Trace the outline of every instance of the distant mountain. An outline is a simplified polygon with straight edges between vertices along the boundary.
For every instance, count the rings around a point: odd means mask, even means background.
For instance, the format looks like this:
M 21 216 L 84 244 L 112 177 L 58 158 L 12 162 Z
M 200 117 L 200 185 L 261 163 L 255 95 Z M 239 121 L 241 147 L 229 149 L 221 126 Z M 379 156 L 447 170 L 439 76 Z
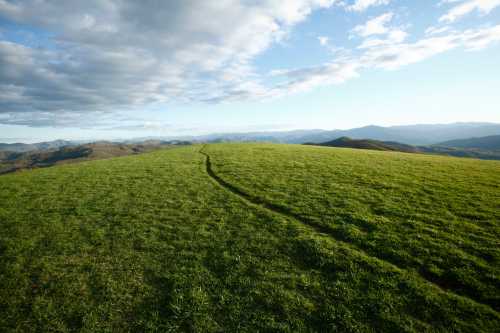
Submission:
M 99 142 L 75 146 L 65 146 L 58 149 L 54 149 L 23 152 L 16 152 L 0 151 L 0 174 L 7 173 L 23 169 L 28 169 L 52 166 L 58 164 L 71 163 L 89 160 L 101 159 L 142 153 L 164 148 L 180 145 L 189 144 L 186 142 L 178 142 L 152 141 L 139 144 L 128 144 L 108 142 Z
M 44 150 L 55 149 L 67 146 L 75 145 L 75 143 L 69 141 L 59 140 L 54 141 L 37 143 L 32 144 L 18 143 L 7 144 L 5 143 L 0 143 L 0 151 L 23 152 L 33 151 L 40 150 Z
M 495 135 L 491 136 L 474 138 L 455 140 L 448 141 L 437 144 L 439 146 L 445 147 L 464 148 L 473 148 L 489 150 L 496 150 L 500 151 L 500 135 Z
M 475 158 L 489 160 L 500 160 L 500 151 L 488 150 L 473 148 L 462 148 L 446 147 L 434 145 L 430 146 L 422 146 L 418 147 L 422 153 L 433 154 L 445 155 L 459 157 L 471 158 Z
M 277 132 L 224 133 L 206 135 L 180 138 L 192 141 L 215 142 L 221 142 L 236 141 L 240 142 L 255 141 L 260 142 L 265 141 L 269 142 L 299 144 L 306 143 L 321 143 L 337 139 L 343 137 L 349 137 L 353 139 L 369 139 L 382 141 L 397 142 L 412 145 L 428 145 L 446 141 L 460 139 L 493 135 L 500 135 L 500 124 L 488 123 L 456 123 L 452 124 L 422 125 L 394 126 L 390 127 L 372 126 L 374 125 L 346 130 L 320 130 L 320 129 Z
M 302 142 L 309 142 L 318 143 L 336 139 L 342 137 L 349 137 L 355 139 L 370 139 L 382 141 L 390 141 L 413 145 L 428 145 L 450 140 L 460 139 L 493 135 L 500 135 L 500 124 L 484 123 L 454 123 L 456 124 L 432 125 L 415 125 L 386 127 L 374 126 L 369 126 L 346 130 L 340 130 L 330 131 L 312 135 L 301 138 Z M 325 140 L 328 135 L 330 137 Z
M 193 137 L 192 140 L 196 141 L 215 142 L 264 142 L 287 143 L 303 143 L 304 138 L 312 137 L 324 138 L 326 140 L 330 139 L 329 131 L 318 129 L 313 129 L 309 130 L 278 131 L 268 132 L 259 132 L 237 133 L 217 133 Z
M 306 143 L 323 143 L 343 137 L 348 137 L 354 139 L 368 139 L 386 142 L 397 142 L 409 145 L 430 145 L 454 140 L 490 136 L 500 136 L 500 124 L 488 123 L 455 123 L 453 124 L 416 125 L 384 127 L 371 125 L 363 127 L 345 130 L 328 130 L 314 129 L 286 131 L 235 133 L 218 133 L 195 136 L 181 136 L 147 137 L 119 140 L 124 143 L 131 144 L 136 144 L 147 141 L 158 141 L 219 142 L 268 142 L 298 144 Z M 67 146 L 79 146 L 82 142 L 75 142 L 58 140 L 56 141 L 33 144 L 0 144 L 0 151 L 10 151 L 21 152 L 52 149 Z
M 365 139 L 352 139 L 348 137 L 342 137 L 337 139 L 323 143 L 315 144 L 320 146 L 339 147 L 349 148 L 366 149 L 372 150 L 391 151 L 397 151 L 414 153 L 421 151 L 416 147 L 412 146 L 395 142 L 387 142 L 375 140 Z
M 419 153 L 445 155 L 459 157 L 463 157 L 494 160 L 500 160 L 500 150 L 496 151 L 476 148 L 459 148 L 434 145 L 428 146 L 415 146 L 388 141 L 382 141 L 367 139 L 354 139 L 346 137 L 343 137 L 327 142 L 317 144 L 313 143 L 305 143 L 309 145 L 361 149 L 385 151 L 394 151 L 410 153 Z

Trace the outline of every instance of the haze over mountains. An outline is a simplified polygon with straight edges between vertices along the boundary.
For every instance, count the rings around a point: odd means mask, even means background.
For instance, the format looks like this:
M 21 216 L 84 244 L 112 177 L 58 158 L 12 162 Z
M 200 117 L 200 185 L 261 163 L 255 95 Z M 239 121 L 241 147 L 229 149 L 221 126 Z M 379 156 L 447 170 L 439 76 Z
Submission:
M 494 136 L 500 135 L 500 124 L 490 123 L 455 123 L 453 124 L 429 124 L 384 127 L 373 125 L 345 130 L 324 130 L 320 129 L 265 132 L 227 133 L 218 133 L 196 136 L 185 136 L 147 137 L 117 140 L 112 141 L 123 143 L 139 143 L 152 140 L 167 141 L 178 140 L 196 142 L 231 142 L 266 141 L 270 142 L 298 144 L 309 143 L 323 143 L 343 137 L 354 139 L 365 139 L 394 142 L 410 145 L 429 145 L 438 144 L 442 146 L 466 148 L 475 148 L 494 149 L 499 146 Z M 74 146 L 94 141 L 90 140 L 86 142 L 80 141 L 57 140 L 55 141 L 27 144 L 22 143 L 4 144 L 0 143 L 0 151 L 26 152 L 30 151 L 55 149 L 67 146 Z
M 58 164 L 129 155 L 177 145 L 201 142 L 251 142 L 260 141 L 295 144 L 307 144 L 336 147 L 435 154 L 486 159 L 500 159 L 500 124 L 484 123 L 457 123 L 445 125 L 420 125 L 387 127 L 369 126 L 347 130 L 301 130 L 277 132 L 231 133 L 215 134 L 177 138 L 168 137 L 154 138 L 139 138 L 124 140 L 86 142 L 61 140 L 27 144 L 23 143 L 5 144 L 0 144 L 0 174 L 19 170 L 50 166 Z
M 373 125 L 345 130 L 323 130 L 319 129 L 269 132 L 227 133 L 219 133 L 199 136 L 181 137 L 166 137 L 161 139 L 180 139 L 194 141 L 239 141 L 243 142 L 250 141 L 264 141 L 299 144 L 308 143 L 321 143 L 343 137 L 347 137 L 355 139 L 370 139 L 384 141 L 391 141 L 413 145 L 427 145 L 440 143 L 446 141 L 460 139 L 465 139 L 495 135 L 500 135 L 500 124 L 492 123 L 454 123 L 452 124 L 427 124 L 385 127 Z M 136 140 L 151 139 L 149 138 L 140 138 Z
M 44 150 L 55 149 L 76 144 L 76 142 L 69 141 L 65 140 L 55 140 L 55 141 L 35 143 L 28 144 L 24 143 L 0 143 L 0 151 L 9 151 L 22 153 L 20 152 L 26 152 L 38 150 Z
M 391 141 L 414 145 L 425 145 L 434 144 L 449 140 L 462 139 L 500 134 L 500 124 L 484 123 L 455 123 L 457 124 L 435 125 L 416 125 L 384 127 L 371 125 L 364 127 L 345 130 L 336 130 L 328 131 L 322 130 L 300 131 L 295 131 L 283 133 L 267 133 L 267 136 L 288 143 L 301 143 L 308 142 L 319 143 L 343 137 L 349 137 L 355 139 L 370 139 L 384 141 Z M 249 133 L 245 136 L 240 134 L 240 137 L 249 139 L 254 138 L 265 137 L 266 135 L 255 133 Z M 239 137 L 236 135 L 226 137 L 232 138 Z

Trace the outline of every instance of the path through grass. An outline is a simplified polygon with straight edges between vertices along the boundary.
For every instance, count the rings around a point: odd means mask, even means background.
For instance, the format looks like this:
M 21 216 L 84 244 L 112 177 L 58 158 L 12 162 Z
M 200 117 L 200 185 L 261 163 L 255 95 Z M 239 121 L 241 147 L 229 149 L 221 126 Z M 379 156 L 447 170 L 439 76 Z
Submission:
M 410 272 L 386 263 L 297 221 L 249 202 L 220 186 L 206 171 L 206 158 L 199 153 L 199 145 L 142 155 L 63 166 L 0 177 L 0 327 L 0 331 L 187 331 L 206 332 L 229 331 L 357 331 L 418 332 L 435 330 L 448 331 L 494 331 L 500 324 L 500 315 L 491 308 L 441 290 Z M 234 146 L 225 146 L 208 146 L 207 151 L 218 154 L 211 163 L 220 163 L 224 147 L 230 157 Z M 264 162 L 256 157 L 254 166 L 257 172 Z

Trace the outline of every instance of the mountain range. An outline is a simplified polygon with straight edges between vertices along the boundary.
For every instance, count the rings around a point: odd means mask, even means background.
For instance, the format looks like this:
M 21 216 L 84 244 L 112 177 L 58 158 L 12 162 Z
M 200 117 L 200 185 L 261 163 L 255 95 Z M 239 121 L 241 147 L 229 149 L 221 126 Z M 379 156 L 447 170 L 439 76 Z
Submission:
M 196 142 L 231 142 L 235 141 L 242 142 L 255 141 L 259 142 L 263 141 L 281 143 L 301 144 L 306 143 L 321 143 L 343 137 L 348 137 L 354 139 L 370 139 L 382 141 L 389 141 L 412 145 L 430 145 L 446 141 L 461 139 L 465 139 L 495 135 L 500 135 L 500 124 L 492 123 L 454 123 L 452 124 L 410 125 L 385 127 L 373 125 L 345 130 L 323 130 L 319 129 L 267 132 L 229 133 L 218 133 L 198 136 L 170 137 L 160 138 L 165 140 L 180 139 Z M 138 141 L 152 138 L 137 138 Z
M 319 129 L 265 132 L 231 133 L 218 133 L 196 136 L 146 137 L 114 141 L 130 144 L 136 144 L 151 140 L 164 141 L 217 142 L 256 142 L 269 142 L 299 144 L 308 143 L 323 143 L 343 137 L 348 137 L 352 139 L 368 139 L 389 142 L 396 142 L 409 145 L 433 145 L 438 144 L 445 147 L 450 147 L 471 144 L 480 145 L 475 148 L 494 149 L 490 147 L 497 145 L 494 136 L 500 135 L 500 124 L 490 123 L 456 123 L 450 124 L 414 125 L 384 127 L 373 125 L 345 130 L 323 130 Z M 4 144 L 0 143 L 0 151 L 26 152 L 31 151 L 55 149 L 67 146 L 82 145 L 81 141 L 74 141 L 56 140 L 56 141 L 28 144 L 22 143 Z M 459 143 L 455 140 L 466 140 Z
M 0 143 L 0 151 L 24 152 L 34 151 L 39 150 L 44 150 L 57 149 L 63 147 L 78 144 L 75 142 L 63 140 L 55 140 L 55 141 L 35 143 L 30 144 L 22 143 L 14 143 L 10 144 L 6 143 Z
M 490 150 L 500 150 L 500 135 L 493 135 L 491 136 L 481 137 L 477 137 L 466 139 L 462 139 L 454 140 L 443 142 L 438 145 L 446 147 L 465 148 L 472 148 Z

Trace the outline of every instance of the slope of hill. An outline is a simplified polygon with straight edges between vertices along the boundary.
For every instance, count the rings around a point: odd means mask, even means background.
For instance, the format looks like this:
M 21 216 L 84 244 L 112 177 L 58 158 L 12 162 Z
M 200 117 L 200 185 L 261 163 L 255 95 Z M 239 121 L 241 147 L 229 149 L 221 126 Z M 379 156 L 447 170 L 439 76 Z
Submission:
M 428 146 L 419 146 L 418 148 L 422 153 L 433 154 L 445 155 L 457 157 L 472 158 L 482 159 L 489 160 L 500 160 L 500 151 L 496 150 L 487 150 L 475 148 L 458 148 L 434 145 Z
M 498 241 L 487 234 L 489 229 L 495 236 L 500 230 L 500 212 L 497 207 L 500 197 L 500 162 L 458 159 L 454 160 L 447 157 L 362 150 L 313 148 L 304 146 L 300 148 L 254 145 L 211 146 L 215 173 L 252 198 L 264 198 L 270 205 L 317 226 L 337 239 L 355 244 L 368 253 L 407 269 L 414 269 L 427 279 L 443 287 L 500 309 L 500 278 L 489 269 L 500 272 Z M 470 280 L 463 279 L 468 269 L 476 272 L 483 271 Z M 491 203 L 480 199 L 481 195 L 489 196 Z M 482 240 L 475 244 L 469 237 Z M 443 243 L 441 237 L 445 237 L 448 241 Z M 475 184 L 491 181 L 483 185 Z
M 343 137 L 338 139 L 327 142 L 317 144 L 311 143 L 306 143 L 306 145 L 349 148 L 373 150 L 402 152 L 411 153 L 419 153 L 445 155 L 459 157 L 474 158 L 492 160 L 500 160 L 500 151 L 480 149 L 478 148 L 456 148 L 437 145 L 425 146 L 415 146 L 403 144 L 396 142 L 390 142 L 367 139 L 352 139 L 347 137 Z
M 0 174 L 11 172 L 23 169 L 28 169 L 52 166 L 58 164 L 78 162 L 89 160 L 100 159 L 122 156 L 147 152 L 176 145 L 182 145 L 188 143 L 177 143 L 173 144 L 169 142 L 157 141 L 150 141 L 139 144 L 126 144 L 107 142 L 99 142 L 77 146 L 66 146 L 58 149 L 23 152 L 10 152 L 6 151 L 0 152 Z
M 500 151 L 500 135 L 493 135 L 495 136 L 490 136 L 473 138 L 454 140 L 438 143 L 437 146 L 451 147 L 456 148 L 462 148 L 475 149 L 473 148 L 488 150 L 495 150 Z
M 415 152 L 419 152 L 419 148 L 409 145 L 403 144 L 396 142 L 385 142 L 376 140 L 364 139 L 359 139 L 357 140 L 346 137 L 342 137 L 337 139 L 327 142 L 316 144 L 317 146 L 340 147 L 348 148 L 367 149 L 371 150 L 392 151 L 409 152 L 413 153 Z M 308 145 L 314 145 L 313 143 Z
M 161 150 L 146 154 L 65 165 L 0 176 L 0 331 L 196 331 L 200 332 L 235 331 L 330 331 L 351 332 L 496 331 L 500 324 L 499 306 L 500 266 L 498 191 L 500 183 L 500 163 L 496 162 L 388 152 L 313 147 L 296 145 L 224 144 Z

